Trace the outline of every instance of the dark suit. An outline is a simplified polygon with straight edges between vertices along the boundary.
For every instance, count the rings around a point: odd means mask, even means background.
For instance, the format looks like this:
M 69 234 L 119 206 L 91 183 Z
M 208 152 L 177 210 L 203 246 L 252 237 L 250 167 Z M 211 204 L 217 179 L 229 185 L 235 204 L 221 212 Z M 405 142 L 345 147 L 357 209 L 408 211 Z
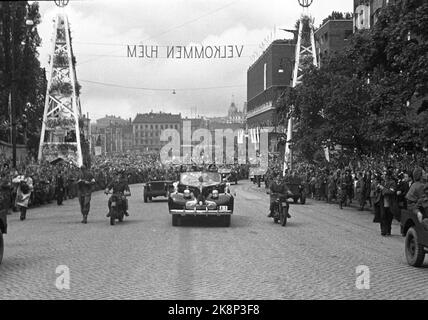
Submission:
M 62 204 L 64 196 L 65 184 L 63 176 L 60 173 L 56 178 L 55 192 L 56 194 L 57 204 L 60 205 Z
M 383 197 L 383 209 L 381 206 L 381 231 L 382 235 L 391 233 L 391 227 L 394 216 L 398 219 L 397 214 L 398 205 L 396 195 L 397 187 L 395 181 L 391 178 L 387 178 L 387 179 L 381 188 L 381 192 Z

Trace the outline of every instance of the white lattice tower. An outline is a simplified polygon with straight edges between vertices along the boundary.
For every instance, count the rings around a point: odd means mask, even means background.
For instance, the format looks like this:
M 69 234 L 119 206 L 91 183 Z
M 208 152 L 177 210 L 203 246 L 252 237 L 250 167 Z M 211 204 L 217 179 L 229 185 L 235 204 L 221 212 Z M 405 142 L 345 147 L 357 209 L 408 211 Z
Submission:
M 316 50 L 314 34 L 314 20 L 310 16 L 308 12 L 308 7 L 304 7 L 304 12 L 299 21 L 298 37 L 296 47 L 294 69 L 292 77 L 292 86 L 293 88 L 300 84 L 304 72 L 308 66 L 313 65 L 318 66 L 318 59 L 316 54 Z M 287 140 L 285 148 L 284 167 L 284 175 L 286 169 L 292 169 L 293 161 L 293 149 L 290 147 L 293 133 L 293 117 L 294 107 L 292 107 L 288 116 L 287 135 Z
M 55 16 L 49 67 L 47 77 L 48 81 L 46 98 L 43 118 L 38 160 L 40 161 L 44 160 L 51 161 L 61 158 L 67 161 L 70 161 L 80 167 L 83 163 L 83 158 L 80 138 L 81 130 L 79 120 L 82 116 L 79 95 L 77 91 L 77 83 L 75 66 L 71 40 L 69 23 L 67 15 L 63 11 Z

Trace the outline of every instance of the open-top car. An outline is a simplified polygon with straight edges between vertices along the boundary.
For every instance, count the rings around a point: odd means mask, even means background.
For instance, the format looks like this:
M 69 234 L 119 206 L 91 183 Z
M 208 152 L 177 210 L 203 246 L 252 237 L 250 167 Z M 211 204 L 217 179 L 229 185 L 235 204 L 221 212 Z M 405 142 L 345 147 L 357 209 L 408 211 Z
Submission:
M 218 171 L 221 175 L 222 180 L 230 183 L 234 182 L 235 185 L 238 184 L 238 176 L 237 171 L 231 168 L 220 168 Z
M 222 221 L 222 225 L 226 227 L 230 227 L 231 217 L 234 207 L 234 197 L 230 192 L 229 183 L 222 181 L 221 174 L 217 172 L 199 172 L 187 172 L 181 173 L 179 182 L 174 183 L 174 191 L 169 196 L 168 204 L 170 213 L 172 216 L 172 225 L 176 226 L 180 224 L 180 220 L 182 216 L 216 216 Z
M 7 210 L 1 210 L 0 208 L 0 264 L 1 264 L 3 256 L 4 250 L 4 245 L 3 234 L 6 234 L 7 232 Z
M 161 180 L 163 181 L 150 181 L 144 185 L 143 194 L 144 203 L 145 202 L 152 201 L 153 198 L 160 197 L 164 197 L 168 198 L 169 194 L 173 191 L 173 182 L 171 181 L 165 181 Z
M 421 222 L 416 213 L 410 210 L 401 210 L 401 233 L 405 238 L 405 253 L 408 264 L 412 266 L 419 267 L 423 264 L 426 252 L 428 254 L 428 228 L 427 224 L 426 219 Z

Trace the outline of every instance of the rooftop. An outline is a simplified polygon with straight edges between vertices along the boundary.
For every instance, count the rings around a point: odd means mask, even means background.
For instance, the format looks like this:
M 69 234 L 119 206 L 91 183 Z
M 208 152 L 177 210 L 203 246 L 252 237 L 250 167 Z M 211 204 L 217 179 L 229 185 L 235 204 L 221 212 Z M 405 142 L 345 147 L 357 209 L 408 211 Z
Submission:
M 160 112 L 158 113 L 151 112 L 149 113 L 142 114 L 138 113 L 133 121 L 133 123 L 161 123 L 176 122 L 180 122 L 182 118 L 181 117 L 181 112 L 180 114 L 176 114 Z

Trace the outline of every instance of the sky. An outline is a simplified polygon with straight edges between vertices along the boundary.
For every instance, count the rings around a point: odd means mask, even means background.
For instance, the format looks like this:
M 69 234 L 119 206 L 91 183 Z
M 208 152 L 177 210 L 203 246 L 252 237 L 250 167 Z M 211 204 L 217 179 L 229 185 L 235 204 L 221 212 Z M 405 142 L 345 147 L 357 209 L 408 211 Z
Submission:
M 82 86 L 81 93 L 82 111 L 92 119 L 97 119 L 109 114 L 133 119 L 137 113 L 154 112 L 165 112 L 180 113 L 184 116 L 225 116 L 232 101 L 241 109 L 246 101 L 246 74 L 249 67 L 273 39 L 291 38 L 291 34 L 284 33 L 280 28 L 293 28 L 303 11 L 296 0 L 108 0 L 71 0 L 64 10 L 70 22 L 74 53 L 77 61 L 77 78 Z M 244 47 L 241 56 L 227 59 L 166 59 L 166 46 L 235 46 Z M 42 21 L 38 28 L 42 41 L 39 51 L 42 66 L 47 68 L 53 29 L 53 19 L 60 10 L 52 1 L 40 1 L 40 12 Z M 309 10 L 317 26 L 333 11 L 352 12 L 353 0 L 315 0 Z M 159 46 L 158 59 L 127 57 L 127 44 L 134 45 Z

